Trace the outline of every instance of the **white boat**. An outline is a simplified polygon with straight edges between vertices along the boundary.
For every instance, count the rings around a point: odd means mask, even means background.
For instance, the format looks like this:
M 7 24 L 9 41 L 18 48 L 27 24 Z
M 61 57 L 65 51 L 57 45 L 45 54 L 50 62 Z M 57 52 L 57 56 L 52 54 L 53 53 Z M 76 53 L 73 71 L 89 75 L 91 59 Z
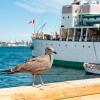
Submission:
M 84 63 L 84 66 L 83 66 L 85 70 L 87 73 L 96 74 L 100 74 L 100 64 L 98 65 L 96 64 Z
M 35 48 L 31 51 L 33 52 L 32 55 L 34 56 L 38 56 L 45 53 L 44 52 L 45 48 L 49 46 L 53 46 L 53 48 L 55 48 L 58 53 L 58 54 L 54 56 L 54 64 L 56 65 L 69 67 L 82 68 L 84 63 L 85 62 L 92 63 L 96 63 L 100 62 L 100 2 L 96 1 L 82 0 L 76 0 L 70 5 L 66 5 L 62 7 L 62 17 L 60 30 L 59 35 L 59 39 L 58 37 L 54 38 L 51 38 L 51 35 L 46 36 L 47 35 L 42 34 L 42 38 L 38 36 L 37 38 L 36 34 L 32 36 L 32 46 Z M 45 39 L 44 37 L 45 36 Z

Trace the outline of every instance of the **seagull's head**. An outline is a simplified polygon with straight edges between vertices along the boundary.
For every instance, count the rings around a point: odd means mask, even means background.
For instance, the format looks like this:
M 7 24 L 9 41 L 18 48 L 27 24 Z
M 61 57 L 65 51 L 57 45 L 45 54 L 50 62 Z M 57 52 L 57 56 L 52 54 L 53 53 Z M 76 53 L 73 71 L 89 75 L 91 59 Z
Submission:
M 45 54 L 53 54 L 51 53 L 57 54 L 57 53 L 54 49 L 53 47 L 47 47 L 45 50 Z

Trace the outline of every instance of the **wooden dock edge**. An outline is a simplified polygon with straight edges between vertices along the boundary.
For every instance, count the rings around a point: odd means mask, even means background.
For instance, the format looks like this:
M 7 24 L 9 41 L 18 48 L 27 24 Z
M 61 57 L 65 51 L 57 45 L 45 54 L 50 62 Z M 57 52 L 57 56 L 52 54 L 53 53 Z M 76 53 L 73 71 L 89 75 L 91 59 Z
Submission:
M 81 80 L 69 81 L 53 83 L 46 84 L 46 86 L 41 86 L 39 85 L 35 87 L 27 86 L 16 87 L 10 88 L 6 88 L 0 89 L 0 100 L 100 100 L 100 78 L 97 78 L 93 79 L 89 79 Z

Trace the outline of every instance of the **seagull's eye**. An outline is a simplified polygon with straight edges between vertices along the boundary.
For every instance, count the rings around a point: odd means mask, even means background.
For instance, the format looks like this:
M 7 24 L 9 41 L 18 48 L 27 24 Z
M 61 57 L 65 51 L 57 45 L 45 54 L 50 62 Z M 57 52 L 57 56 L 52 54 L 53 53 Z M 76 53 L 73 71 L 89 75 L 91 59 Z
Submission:
M 48 50 L 52 50 L 50 49 L 48 48 Z

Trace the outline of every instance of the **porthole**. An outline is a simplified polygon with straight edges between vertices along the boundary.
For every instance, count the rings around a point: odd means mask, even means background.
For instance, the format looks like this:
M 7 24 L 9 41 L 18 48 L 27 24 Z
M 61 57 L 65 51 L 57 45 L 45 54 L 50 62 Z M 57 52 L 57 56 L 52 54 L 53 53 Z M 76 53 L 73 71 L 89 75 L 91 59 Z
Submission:
M 83 44 L 83 49 L 85 47 Z
M 65 44 L 65 47 L 67 47 L 67 44 Z

